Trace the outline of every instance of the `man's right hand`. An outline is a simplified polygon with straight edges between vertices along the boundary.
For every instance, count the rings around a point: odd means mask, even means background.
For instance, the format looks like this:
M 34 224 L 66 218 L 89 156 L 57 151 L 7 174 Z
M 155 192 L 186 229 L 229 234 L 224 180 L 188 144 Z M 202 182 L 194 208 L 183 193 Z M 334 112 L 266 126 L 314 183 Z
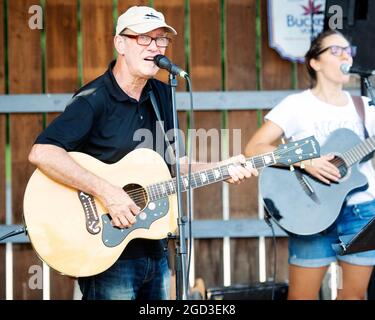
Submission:
M 121 187 L 113 186 L 106 192 L 107 196 L 102 197 L 104 205 L 107 208 L 112 219 L 112 225 L 122 229 L 130 227 L 136 222 L 136 216 L 140 213 L 140 209 L 125 191 Z

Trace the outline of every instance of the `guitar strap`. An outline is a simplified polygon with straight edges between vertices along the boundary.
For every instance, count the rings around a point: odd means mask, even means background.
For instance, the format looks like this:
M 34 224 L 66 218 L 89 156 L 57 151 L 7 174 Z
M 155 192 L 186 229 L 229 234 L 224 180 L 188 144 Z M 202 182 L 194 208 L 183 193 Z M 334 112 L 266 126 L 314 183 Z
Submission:
M 169 158 L 170 163 L 175 163 L 175 155 L 173 149 L 165 132 L 164 126 L 163 123 L 164 123 L 161 118 L 159 109 L 157 101 L 155 96 L 152 90 L 149 93 L 150 99 L 154 110 L 157 117 L 158 122 L 163 134 L 167 147 L 167 151 L 169 155 L 170 159 Z M 173 165 L 170 166 L 172 176 L 175 177 L 175 169 Z
M 369 136 L 368 132 L 365 125 L 365 111 L 364 104 L 363 100 L 361 96 L 352 96 L 352 99 L 354 104 L 356 108 L 356 110 L 363 124 L 364 130 L 365 139 L 367 139 Z
M 365 123 L 365 108 L 363 100 L 361 96 L 352 96 L 352 99 L 356 109 L 358 115 L 359 115 L 363 125 L 365 138 L 366 140 L 369 136 Z M 361 160 L 361 162 L 364 162 L 370 160 L 374 156 L 374 152 L 371 152 L 371 153 Z

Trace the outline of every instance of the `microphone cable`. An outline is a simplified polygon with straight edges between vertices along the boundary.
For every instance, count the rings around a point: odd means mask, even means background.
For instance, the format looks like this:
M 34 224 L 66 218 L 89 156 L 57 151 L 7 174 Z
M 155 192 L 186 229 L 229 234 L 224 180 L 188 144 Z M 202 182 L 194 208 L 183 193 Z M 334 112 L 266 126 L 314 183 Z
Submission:
M 18 235 L 22 233 L 26 233 L 24 234 L 27 235 L 27 228 L 24 226 L 23 226 L 8 233 L 3 236 L 0 237 L 0 241 L 2 241 L 10 237 Z
M 193 142 L 191 138 L 191 133 L 194 127 L 194 115 L 193 100 L 192 85 L 190 77 L 186 74 L 184 78 L 185 78 L 187 82 L 190 100 L 190 114 L 189 118 L 188 139 L 189 143 L 188 166 L 188 189 L 187 193 L 188 211 L 188 252 L 187 267 L 186 278 L 187 276 L 186 282 L 189 287 L 189 279 L 191 262 L 192 248 L 192 204 L 192 194 L 191 179 L 192 167 L 191 169 L 192 163 L 192 150 Z
M 270 219 L 271 218 L 267 210 L 265 210 L 265 213 L 264 220 L 270 228 L 272 233 L 273 245 L 273 276 L 272 287 L 271 300 L 275 300 L 275 296 L 277 268 L 277 254 L 276 241 L 276 237 L 274 227 Z

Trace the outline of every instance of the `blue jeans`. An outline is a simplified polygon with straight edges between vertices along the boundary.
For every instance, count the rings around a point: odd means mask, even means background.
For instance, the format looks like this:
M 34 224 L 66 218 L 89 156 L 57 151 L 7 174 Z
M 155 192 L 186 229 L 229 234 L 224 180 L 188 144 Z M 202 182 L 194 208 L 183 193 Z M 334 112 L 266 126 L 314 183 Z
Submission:
M 154 259 L 145 257 L 145 258 L 119 260 L 112 266 L 104 272 L 95 276 L 78 278 L 78 281 L 83 295 L 82 300 L 168 300 L 170 296 L 169 294 L 170 288 L 170 271 L 168 267 L 168 261 L 166 257 L 159 259 Z
M 365 202 L 354 205 L 346 206 L 343 208 L 334 224 L 321 234 L 317 234 L 309 236 L 289 236 L 289 263 L 295 265 L 303 267 L 319 267 L 326 266 L 338 260 L 356 265 L 369 266 L 375 265 L 375 250 L 368 251 L 338 256 L 331 245 L 339 241 L 339 236 L 348 235 L 353 235 L 357 233 L 368 223 L 375 218 L 375 200 L 371 201 Z

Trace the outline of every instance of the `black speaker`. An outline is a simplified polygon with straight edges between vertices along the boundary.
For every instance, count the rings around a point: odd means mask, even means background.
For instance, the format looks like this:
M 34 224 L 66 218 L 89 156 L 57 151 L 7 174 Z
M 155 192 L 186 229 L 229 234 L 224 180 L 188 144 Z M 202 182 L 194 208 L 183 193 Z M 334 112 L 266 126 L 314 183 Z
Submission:
M 286 300 L 288 292 L 288 286 L 286 283 L 258 282 L 260 283 L 248 284 L 240 284 L 224 287 L 207 288 L 206 297 L 209 300 L 272 300 L 272 291 L 274 287 L 274 300 Z
M 375 1 L 363 0 L 326 0 L 324 26 L 324 30 L 330 29 L 330 22 L 335 21 L 334 19 L 330 20 L 334 14 L 336 18 L 337 12 L 329 12 L 331 7 L 336 5 L 342 7 L 343 17 L 342 29 L 337 29 L 341 32 L 351 41 L 352 45 L 357 47 L 357 53 L 353 64 L 364 69 L 375 69 L 375 56 L 372 51 L 375 41 Z

